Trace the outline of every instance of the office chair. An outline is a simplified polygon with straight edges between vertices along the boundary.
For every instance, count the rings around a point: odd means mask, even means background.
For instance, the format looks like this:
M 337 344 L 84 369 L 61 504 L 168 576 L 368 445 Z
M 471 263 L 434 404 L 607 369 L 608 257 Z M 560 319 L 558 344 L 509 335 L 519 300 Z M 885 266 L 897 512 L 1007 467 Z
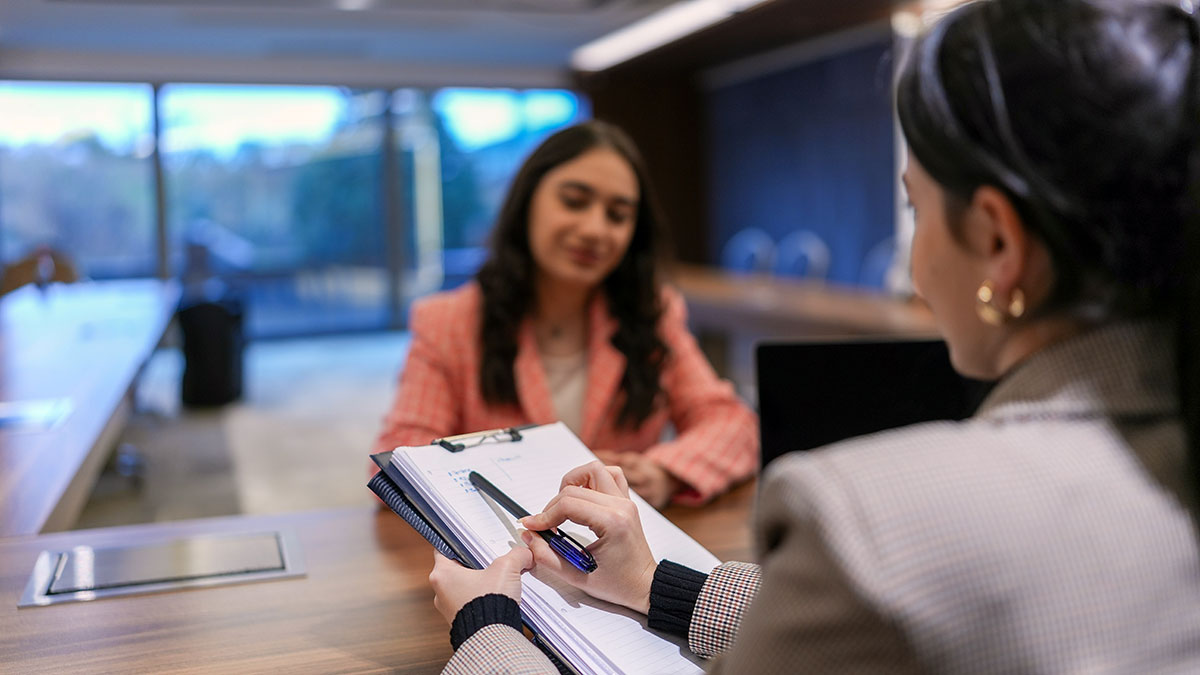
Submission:
M 887 286 L 888 277 L 894 262 L 896 254 L 896 237 L 888 236 L 871 247 L 866 253 L 863 259 L 859 275 L 859 284 L 865 287 L 876 288 L 883 288 Z
M 808 230 L 797 230 L 786 235 L 777 246 L 774 264 L 774 273 L 780 276 L 797 277 L 818 280 L 823 280 L 827 277 L 831 263 L 831 253 L 829 248 L 818 235 Z
M 751 227 L 742 229 L 729 239 L 723 248 L 720 259 L 722 267 L 730 271 L 769 273 L 772 268 L 775 256 L 775 244 L 771 236 L 763 230 Z
M 40 247 L 25 256 L 6 266 L 0 276 L 0 297 L 25 285 L 33 283 L 43 286 L 52 282 L 69 283 L 77 282 L 80 277 L 75 265 L 67 255 L 59 251 L 46 247 Z

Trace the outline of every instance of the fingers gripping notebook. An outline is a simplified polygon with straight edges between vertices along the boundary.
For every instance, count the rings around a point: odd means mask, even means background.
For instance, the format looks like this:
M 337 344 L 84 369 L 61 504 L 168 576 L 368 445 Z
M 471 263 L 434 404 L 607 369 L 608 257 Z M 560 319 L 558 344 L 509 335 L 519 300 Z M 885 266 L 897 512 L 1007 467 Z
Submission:
M 444 554 L 447 550 L 470 567 L 482 567 L 521 543 L 519 523 L 499 505 L 481 495 L 467 477 L 477 470 L 518 503 L 537 511 L 557 493 L 563 474 L 596 458 L 561 422 L 520 431 L 519 441 L 498 436 L 452 453 L 444 445 L 404 448 L 374 456 L 384 472 L 372 479 L 372 490 Z M 582 673 L 624 673 L 701 672 L 700 659 L 689 652 L 684 641 L 649 630 L 643 615 L 589 596 L 536 569 L 523 577 L 522 614 L 530 629 L 553 648 L 573 670 Z M 645 502 L 633 494 L 650 547 L 657 559 L 667 558 L 707 573 L 720 561 Z M 596 538 L 587 528 L 569 522 L 561 528 L 586 545 Z

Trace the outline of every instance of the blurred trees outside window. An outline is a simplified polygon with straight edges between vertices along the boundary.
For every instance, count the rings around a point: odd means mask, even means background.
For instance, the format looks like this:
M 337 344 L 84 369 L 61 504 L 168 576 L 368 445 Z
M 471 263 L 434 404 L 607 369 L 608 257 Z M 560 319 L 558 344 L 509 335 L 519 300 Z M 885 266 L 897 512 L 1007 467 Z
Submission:
M 387 294 L 386 228 L 381 218 L 382 115 L 386 100 L 384 92 L 307 86 L 189 85 L 165 85 L 160 91 L 161 139 L 172 272 L 185 278 L 220 277 L 246 300 L 247 326 L 252 335 L 290 334 L 388 326 L 390 319 Z
M 488 234 L 515 172 L 531 150 L 554 131 L 586 119 L 590 113 L 578 95 L 564 90 L 521 90 L 466 88 L 445 88 L 436 90 L 402 89 L 394 93 L 392 106 L 395 132 L 404 218 L 412 225 L 405 230 L 407 297 L 416 297 L 438 289 L 457 286 L 472 276 L 485 257 Z
M 36 247 L 47 246 L 67 254 L 83 274 L 93 278 L 152 276 L 156 268 L 156 243 L 154 178 L 151 157 L 154 147 L 151 87 L 145 84 L 104 84 L 0 82 L 0 261 L 7 263 L 28 255 Z
M 588 117 L 586 102 L 571 91 L 461 88 L 368 90 L 331 86 L 166 84 L 158 89 L 159 138 L 154 133 L 155 90 L 148 84 L 0 82 L 0 256 L 6 263 L 46 244 L 66 251 L 91 278 L 150 276 L 159 270 L 154 149 L 160 150 L 164 200 L 165 270 L 188 283 L 212 280 L 245 299 L 248 333 L 255 337 L 399 326 L 411 299 L 467 280 L 482 261 L 488 233 L 513 173 L 530 150 L 551 132 Z

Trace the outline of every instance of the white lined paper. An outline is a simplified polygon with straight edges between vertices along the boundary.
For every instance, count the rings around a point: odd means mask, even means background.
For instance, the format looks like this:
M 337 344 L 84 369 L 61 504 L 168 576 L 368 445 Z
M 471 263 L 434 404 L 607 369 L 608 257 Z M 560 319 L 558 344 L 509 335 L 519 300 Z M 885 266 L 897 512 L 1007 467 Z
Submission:
M 557 492 L 564 473 L 596 458 L 561 422 L 522 431 L 521 442 L 484 443 L 453 454 L 438 446 L 395 449 L 392 460 L 474 556 L 488 563 L 520 543 L 516 521 L 478 493 L 465 476 L 476 470 L 531 513 L 538 513 Z M 701 673 L 701 660 L 687 650 L 685 640 L 671 638 L 647 629 L 644 615 L 595 599 L 547 575 L 534 573 L 523 577 L 522 609 L 532 626 L 567 657 L 579 671 L 589 673 Z M 633 494 L 650 547 L 656 559 L 669 559 L 707 573 L 720 561 L 645 502 Z M 588 529 L 570 522 L 564 528 L 583 543 L 595 539 Z

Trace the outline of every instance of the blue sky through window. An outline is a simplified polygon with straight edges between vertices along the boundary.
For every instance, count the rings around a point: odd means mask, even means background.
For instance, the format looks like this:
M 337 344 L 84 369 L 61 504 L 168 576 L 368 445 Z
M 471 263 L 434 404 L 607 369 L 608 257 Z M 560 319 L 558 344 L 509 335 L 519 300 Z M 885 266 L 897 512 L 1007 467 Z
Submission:
M 448 88 L 437 91 L 432 103 L 433 108 L 446 122 L 449 132 L 462 150 L 470 151 L 502 142 L 529 132 L 536 132 L 565 125 L 580 117 L 580 103 L 573 93 L 563 90 L 538 90 L 520 91 L 497 89 Z
M 162 140 L 164 153 L 182 153 L 205 150 L 228 159 L 245 143 L 255 143 L 267 146 L 289 144 L 319 144 L 329 139 L 338 122 L 344 117 L 347 99 L 341 89 L 330 87 L 297 87 L 230 85 L 167 85 L 162 90 L 162 113 L 164 130 L 169 130 Z
M 202 149 L 230 158 L 244 142 L 271 145 L 291 143 L 312 144 L 326 140 L 346 113 L 347 98 L 339 88 L 306 86 L 200 85 L 164 85 L 162 109 L 164 128 L 170 131 L 163 140 L 163 152 L 187 152 Z M 144 84 L 24 82 L 0 82 L 0 143 L 10 146 L 55 144 L 76 136 L 93 135 L 114 152 L 148 154 L 151 123 L 150 87 Z M 499 143 L 526 133 L 534 133 L 568 124 L 581 117 L 580 102 L 571 91 L 447 88 L 437 91 L 432 103 L 461 149 L 469 151 Z
M 0 82 L 0 144 L 8 146 L 49 145 L 84 136 L 94 136 L 110 150 L 120 153 L 148 154 L 152 148 L 150 86 L 143 84 L 8 82 Z
M 164 152 L 202 149 L 230 157 L 242 143 L 255 142 L 270 145 L 291 142 L 310 143 L 326 139 L 344 111 L 345 100 L 339 89 L 327 87 L 172 85 L 163 87 L 163 123 L 170 133 L 164 140 Z M 152 132 L 150 86 L 141 84 L 17 82 L 0 82 L 0 143 L 11 146 L 56 144 L 76 136 L 93 135 L 103 144 L 116 152 L 145 152 Z

